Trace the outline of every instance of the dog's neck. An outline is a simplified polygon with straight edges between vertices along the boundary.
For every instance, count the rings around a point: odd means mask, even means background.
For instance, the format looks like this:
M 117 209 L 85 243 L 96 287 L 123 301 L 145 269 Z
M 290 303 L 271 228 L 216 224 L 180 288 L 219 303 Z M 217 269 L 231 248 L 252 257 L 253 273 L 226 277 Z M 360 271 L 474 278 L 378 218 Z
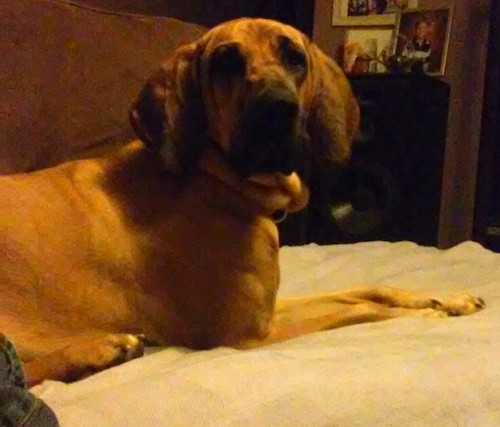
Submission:
M 252 175 L 248 178 L 242 177 L 233 172 L 227 164 L 223 155 L 215 148 L 209 146 L 200 159 L 200 169 L 221 182 L 232 190 L 238 192 L 251 206 L 255 213 L 267 216 L 275 220 L 283 220 L 286 213 L 302 209 L 307 203 L 309 194 L 307 188 L 296 173 L 286 176 L 278 173 L 274 174 L 265 173 Z

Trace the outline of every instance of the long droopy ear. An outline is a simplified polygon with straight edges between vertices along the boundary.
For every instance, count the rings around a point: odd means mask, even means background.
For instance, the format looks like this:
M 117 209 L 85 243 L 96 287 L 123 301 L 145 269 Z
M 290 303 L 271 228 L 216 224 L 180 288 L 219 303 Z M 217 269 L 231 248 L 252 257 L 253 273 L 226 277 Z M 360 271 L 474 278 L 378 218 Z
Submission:
M 352 142 L 357 132 L 360 118 L 359 107 L 347 79 L 344 74 L 335 62 L 324 54 L 314 43 L 309 42 L 309 50 L 311 61 L 310 76 L 313 80 L 313 93 L 310 108 L 308 126 L 308 132 L 311 138 L 312 150 L 317 157 L 333 163 L 344 164 L 350 159 Z
M 173 56 L 146 82 L 130 112 L 130 121 L 137 135 L 145 144 L 148 149 L 159 152 L 163 159 L 167 170 L 174 173 L 181 173 L 195 166 L 204 147 L 206 123 L 205 115 L 198 75 L 198 66 L 201 49 L 197 44 L 193 43 L 179 48 Z

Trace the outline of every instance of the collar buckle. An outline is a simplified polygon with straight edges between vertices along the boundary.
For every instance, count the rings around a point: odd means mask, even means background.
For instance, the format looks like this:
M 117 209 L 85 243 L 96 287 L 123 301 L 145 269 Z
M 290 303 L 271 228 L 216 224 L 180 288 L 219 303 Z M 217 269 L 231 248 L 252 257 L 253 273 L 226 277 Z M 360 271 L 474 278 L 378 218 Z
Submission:
M 288 215 L 288 211 L 287 210 L 283 210 L 279 209 L 281 210 L 276 210 L 271 216 L 272 219 L 275 224 L 278 224 L 282 222 L 286 219 Z

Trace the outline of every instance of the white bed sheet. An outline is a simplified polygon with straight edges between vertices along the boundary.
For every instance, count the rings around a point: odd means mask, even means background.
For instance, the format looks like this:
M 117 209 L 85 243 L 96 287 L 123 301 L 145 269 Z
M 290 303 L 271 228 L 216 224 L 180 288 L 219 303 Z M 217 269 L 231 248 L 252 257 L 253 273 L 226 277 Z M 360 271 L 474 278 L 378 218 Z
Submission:
M 280 295 L 296 295 L 341 288 L 358 284 L 390 284 L 405 288 L 434 292 L 466 291 L 483 297 L 487 303 L 487 309 L 472 316 L 440 319 L 405 318 L 376 323 L 359 325 L 314 334 L 253 351 L 240 351 L 224 348 L 201 352 L 193 352 L 178 348 L 165 349 L 69 385 L 56 382 L 46 382 L 32 390 L 53 408 L 63 426 L 400 426 L 470 426 L 487 427 L 500 425 L 500 256 L 469 241 L 447 251 L 421 247 L 409 242 L 371 242 L 351 245 L 288 247 L 281 250 L 282 280 Z

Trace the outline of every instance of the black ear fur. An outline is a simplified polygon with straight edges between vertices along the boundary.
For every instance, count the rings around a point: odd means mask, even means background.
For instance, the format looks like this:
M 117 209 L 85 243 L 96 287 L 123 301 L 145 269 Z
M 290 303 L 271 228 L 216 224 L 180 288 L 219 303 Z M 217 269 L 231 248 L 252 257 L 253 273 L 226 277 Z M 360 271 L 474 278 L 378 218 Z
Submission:
M 130 122 L 137 135 L 145 144 L 150 149 L 155 150 L 159 150 L 164 143 L 166 128 L 166 99 L 165 82 L 166 78 L 164 69 L 159 69 L 146 83 L 139 95 L 137 100 L 133 105 L 129 115 Z
M 359 106 L 352 92 L 349 82 L 340 68 L 333 60 L 325 55 L 314 43 L 310 42 L 309 47 L 312 63 L 312 71 L 314 82 L 314 93 L 311 106 L 308 124 L 308 131 L 311 137 L 312 151 L 321 158 L 337 164 L 345 164 L 350 158 L 352 142 L 359 126 Z
M 147 148 L 159 152 L 167 169 L 175 173 L 186 172 L 196 167 L 207 140 L 205 110 L 199 82 L 199 61 L 202 51 L 200 45 L 192 44 L 180 48 L 166 64 L 149 79 L 141 91 L 137 100 L 133 105 L 129 115 L 131 124 L 139 138 L 144 142 Z

